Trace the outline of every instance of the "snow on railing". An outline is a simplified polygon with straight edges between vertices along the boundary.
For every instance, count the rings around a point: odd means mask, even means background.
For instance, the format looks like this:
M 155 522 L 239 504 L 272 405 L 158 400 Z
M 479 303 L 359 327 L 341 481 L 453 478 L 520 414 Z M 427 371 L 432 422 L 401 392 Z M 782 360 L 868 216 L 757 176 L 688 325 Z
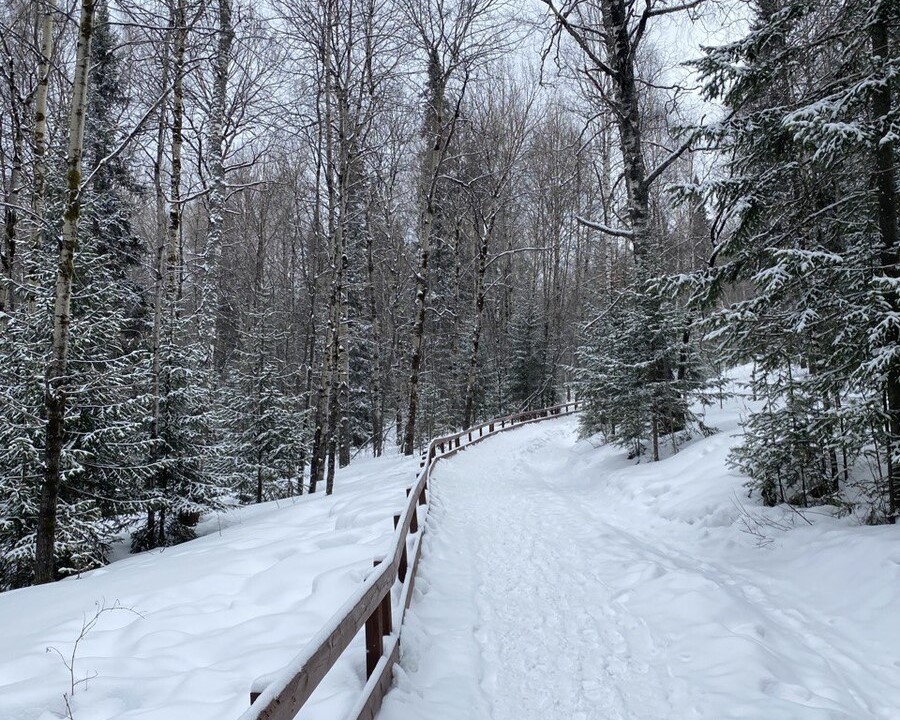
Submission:
M 520 425 L 570 414 L 578 410 L 580 403 L 575 401 L 550 407 L 497 418 L 464 431 L 435 438 L 423 454 L 420 465 L 422 469 L 414 486 L 407 489 L 408 501 L 403 513 L 394 516 L 395 531 L 392 540 L 390 557 L 374 561 L 375 567 L 357 590 L 281 672 L 259 678 L 252 686 L 250 696 L 251 706 L 238 720 L 292 720 L 359 631 L 365 626 L 367 683 L 347 720 L 371 720 L 375 716 L 390 685 L 392 668 L 399 658 L 399 632 L 405 612 L 410 603 L 421 546 L 418 508 L 425 505 L 429 479 L 436 462 L 488 437 Z M 395 582 L 402 584 L 396 620 L 391 604 L 391 590 Z

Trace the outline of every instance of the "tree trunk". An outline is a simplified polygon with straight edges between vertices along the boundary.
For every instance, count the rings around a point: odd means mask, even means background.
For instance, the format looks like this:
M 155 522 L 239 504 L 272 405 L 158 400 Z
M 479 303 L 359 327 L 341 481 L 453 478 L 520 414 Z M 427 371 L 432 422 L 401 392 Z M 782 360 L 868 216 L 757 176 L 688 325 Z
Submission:
M 326 495 L 333 494 L 337 451 L 338 435 L 338 412 L 337 401 L 335 397 L 337 390 L 335 383 L 331 383 L 331 396 L 328 404 L 329 412 L 327 431 L 328 442 L 327 443 L 327 463 L 326 486 Z M 336 365 L 338 352 L 336 347 L 334 353 L 335 357 L 334 362 Z
M 24 107 L 11 107 L 12 145 L 13 149 L 8 193 L 6 199 L 7 205 L 4 211 L 4 242 L 0 252 L 0 263 L 2 263 L 2 274 L 0 274 L 0 332 L 5 328 L 5 314 L 13 309 L 15 302 L 14 288 L 16 279 L 18 218 L 18 209 L 22 179 L 24 135 L 21 116 Z M 8 79 L 11 102 L 18 104 L 21 100 L 16 85 L 13 59 L 9 57 Z
M 348 305 L 346 292 L 341 293 L 338 349 L 338 361 L 339 375 L 336 410 L 339 415 L 339 425 L 337 429 L 339 437 L 338 450 L 340 467 L 345 467 L 350 464 L 351 456 L 350 384 L 349 377 L 349 328 Z
M 267 248 L 265 227 L 259 227 L 257 235 L 253 281 L 252 318 L 256 343 L 256 358 L 253 381 L 254 385 L 254 420 L 259 428 L 264 410 L 263 380 L 265 369 L 265 361 L 267 349 L 265 340 L 266 322 L 262 317 L 263 309 L 263 283 Z M 264 482 L 263 463 L 268 459 L 263 443 L 257 443 L 257 472 L 256 503 L 262 503 L 264 498 Z
M 478 356 L 483 320 L 483 313 L 485 301 L 485 278 L 490 238 L 492 234 L 495 221 L 496 214 L 492 213 L 488 223 L 482 223 L 481 241 L 479 245 L 478 264 L 475 282 L 475 312 L 471 340 L 471 345 L 465 393 L 465 400 L 463 424 L 464 428 L 471 427 L 474 421 L 474 399 L 477 374 Z
M 171 168 L 167 249 L 167 276 L 166 297 L 169 308 L 166 368 L 164 374 L 164 396 L 167 401 L 173 391 L 172 384 L 174 357 L 179 311 L 178 305 L 181 294 L 181 264 L 183 255 L 181 245 L 182 199 L 181 194 L 184 104 L 184 85 L 187 26 L 186 0 L 176 0 L 173 27 L 173 64 L 174 70 L 171 151 Z M 166 546 L 166 523 L 167 503 L 164 502 L 159 512 L 159 546 Z M 161 475 L 160 489 L 167 500 L 172 491 L 168 470 Z
M 898 256 L 898 224 L 895 170 L 894 163 L 894 140 L 890 130 L 889 120 L 892 109 L 891 83 L 886 80 L 882 83 L 873 85 L 871 99 L 873 116 L 879 127 L 878 140 L 874 147 L 874 166 L 878 205 L 878 219 L 881 238 L 881 262 L 885 275 L 893 281 L 900 277 L 900 260 Z M 900 507 L 900 463 L 895 461 L 900 438 L 900 364 L 894 360 L 889 369 L 885 388 L 889 453 L 892 459 L 888 481 L 889 520 L 895 523 Z M 891 57 L 887 16 L 889 3 L 883 0 L 880 4 L 870 29 L 873 61 L 884 70 Z M 900 299 L 894 287 L 888 291 L 887 299 L 893 312 L 900 312 Z M 893 328 L 887 341 L 895 345 L 900 341 L 900 334 Z
M 414 454 L 418 403 L 419 377 L 422 361 L 429 281 L 429 263 L 431 240 L 435 211 L 435 195 L 442 163 L 449 138 L 445 126 L 444 108 L 446 79 L 436 49 L 431 48 L 428 71 L 430 82 L 430 94 L 427 112 L 427 136 L 430 143 L 424 175 L 422 179 L 422 201 L 419 234 L 419 257 L 418 268 L 415 278 L 415 317 L 412 335 L 412 351 L 410 363 L 409 398 L 403 444 L 403 455 Z
M 163 182 L 167 121 L 166 102 L 160 104 L 157 130 L 156 147 L 153 170 L 153 182 L 155 202 L 155 218 L 156 242 L 153 269 L 153 321 L 151 337 L 152 387 L 152 412 L 150 433 L 155 461 L 160 459 L 160 441 L 162 428 L 161 407 L 162 385 L 161 381 L 162 365 L 162 334 L 164 322 L 164 298 L 167 271 L 165 254 L 167 234 L 166 200 Z M 146 541 L 150 547 L 154 543 L 156 535 L 156 511 L 151 502 L 147 510 Z M 163 92 L 167 92 L 169 80 L 169 64 L 168 60 L 169 36 L 164 43 L 160 84 Z M 147 480 L 147 492 L 152 493 L 156 485 L 156 473 L 151 473 Z
M 370 388 L 370 412 L 372 420 L 372 433 L 373 455 L 378 458 L 383 453 L 384 419 L 384 410 L 382 398 L 381 365 L 381 340 L 380 321 L 377 310 L 376 295 L 376 283 L 374 259 L 374 234 L 370 217 L 371 207 L 371 202 L 367 206 L 366 242 L 367 295 L 372 349 L 371 355 Z
M 215 57 L 211 115 L 208 141 L 209 163 L 208 227 L 204 255 L 203 281 L 200 314 L 200 337 L 204 350 L 205 361 L 208 369 L 213 368 L 216 340 L 215 336 L 216 324 L 215 319 L 219 309 L 216 277 L 221 253 L 225 200 L 225 144 L 224 129 L 227 106 L 227 93 L 229 69 L 234 31 L 232 25 L 232 0 L 218 0 L 218 15 L 217 48 Z
M 412 352 L 410 364 L 409 398 L 403 444 L 403 455 L 413 455 L 415 447 L 415 435 L 418 406 L 418 386 L 422 357 L 428 286 L 428 270 L 430 235 L 433 218 L 433 209 L 429 203 L 424 214 L 420 233 L 419 266 L 415 277 L 416 295 L 416 312 L 412 335 Z
M 641 130 L 639 100 L 635 76 L 634 51 L 628 25 L 626 4 L 624 0 L 602 0 L 601 8 L 606 40 L 607 51 L 613 73 L 615 112 L 624 167 L 624 176 L 628 200 L 628 215 L 632 238 L 633 250 L 639 278 L 652 276 L 650 265 L 653 253 L 650 244 L 650 201 Z
M 165 123 L 162 110 L 158 135 L 158 148 L 154 178 L 156 193 L 157 230 L 159 237 L 157 248 L 157 272 L 155 292 L 153 340 L 154 410 L 152 436 L 160 445 L 168 422 L 168 400 L 172 389 L 171 384 L 174 346 L 178 312 L 181 217 L 182 213 L 181 187 L 184 104 L 183 86 L 187 32 L 185 0 L 178 0 L 171 13 L 172 35 L 172 108 L 170 161 L 171 169 L 168 214 L 166 218 L 166 201 L 162 181 L 162 169 L 165 135 Z M 149 508 L 146 542 L 149 547 L 166 545 L 166 510 L 164 502 L 156 510 Z M 151 481 L 151 489 L 159 489 L 164 499 L 169 491 L 169 469 L 163 468 L 155 473 Z M 163 83 L 168 79 L 168 57 L 163 57 Z M 164 449 L 160 447 L 158 451 L 160 460 Z
M 333 465 L 334 431 L 334 386 L 337 352 L 339 317 L 338 313 L 339 291 L 338 267 L 341 262 L 338 246 L 338 222 L 343 220 L 337 217 L 337 201 L 334 156 L 331 37 L 333 31 L 332 4 L 327 2 L 321 51 L 322 72 L 324 85 L 321 90 L 325 106 L 324 119 L 321 123 L 324 133 L 324 177 L 326 185 L 328 207 L 327 236 L 330 243 L 329 262 L 331 274 L 325 345 L 323 353 L 317 407 L 316 427 L 314 437 L 313 460 L 315 464 L 315 478 L 311 480 L 310 492 L 314 492 L 318 483 L 326 479 L 326 465 Z M 320 160 L 318 178 L 320 182 L 322 169 Z
M 65 419 L 70 329 L 70 310 L 79 215 L 81 208 L 80 192 L 87 92 L 90 63 L 90 46 L 93 28 L 94 0 L 83 0 L 81 9 L 69 122 L 65 207 L 62 228 L 62 240 L 57 268 L 54 308 L 51 358 L 47 372 L 45 400 L 47 417 L 45 448 L 45 469 L 42 487 L 37 532 L 34 571 L 36 585 L 52 581 L 55 573 L 55 544 L 57 509 L 61 483 L 61 459 L 65 438 Z
M 44 211 L 48 170 L 46 161 L 48 128 L 47 127 L 49 80 L 53 50 L 54 32 L 54 18 L 57 7 L 57 0 L 45 0 L 45 8 L 40 27 L 40 56 L 37 75 L 37 86 L 35 94 L 35 119 L 33 141 L 34 184 L 31 202 L 31 210 L 33 227 L 31 235 L 30 260 L 25 270 L 27 283 L 32 286 L 36 281 L 38 251 L 43 244 L 44 228 Z M 29 298 L 29 303 L 33 305 L 33 298 Z
M 334 229 L 334 265 L 335 279 L 334 300 L 337 304 L 335 310 L 337 317 L 337 348 L 336 367 L 338 376 L 334 425 L 335 438 L 340 468 L 349 465 L 351 440 L 349 360 L 349 330 L 348 301 L 345 280 L 348 261 L 345 249 L 346 235 L 349 228 L 349 196 L 352 190 L 352 159 L 350 149 L 353 131 L 350 125 L 347 91 L 346 87 L 334 89 L 338 106 L 338 164 L 336 170 L 338 177 L 338 217 Z M 330 480 L 327 491 L 330 495 L 333 480 Z M 329 479 L 334 476 L 329 466 Z

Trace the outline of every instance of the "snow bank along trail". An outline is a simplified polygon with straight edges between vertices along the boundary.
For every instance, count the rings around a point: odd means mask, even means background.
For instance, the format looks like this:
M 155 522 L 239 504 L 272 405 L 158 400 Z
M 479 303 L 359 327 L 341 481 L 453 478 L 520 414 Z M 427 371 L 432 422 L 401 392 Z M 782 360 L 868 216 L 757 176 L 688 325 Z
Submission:
M 661 463 L 634 466 L 620 450 L 576 440 L 577 419 L 569 418 L 528 426 L 491 439 L 438 466 L 431 487 L 431 507 L 415 595 L 403 629 L 402 656 L 379 720 L 532 720 L 672 720 L 750 718 L 758 720 L 900 719 L 900 538 L 896 527 L 861 527 L 820 514 L 811 526 L 788 510 L 761 508 L 745 497 L 742 478 L 726 469 L 725 459 L 737 422 L 737 408 L 708 417 L 722 432 L 691 444 Z M 742 530 L 748 523 L 764 528 L 754 535 Z
M 238 717 L 249 705 L 249 688 L 256 677 L 282 669 L 359 585 L 375 557 L 387 551 L 392 537 L 392 515 L 406 504 L 405 488 L 414 481 L 419 458 L 395 458 L 360 460 L 337 473 L 335 495 L 326 498 L 325 493 L 240 509 L 205 521 L 200 530 L 208 534 L 184 545 L 129 557 L 76 579 L 0 594 L 0 720 L 48 720 L 67 716 L 63 696 L 70 691 L 70 676 L 59 656 L 45 649 L 53 646 L 69 659 L 84 618 L 92 618 L 96 603 L 133 607 L 140 615 L 124 611 L 106 612 L 77 648 L 74 679 L 92 678 L 78 686 L 70 702 L 74 720 L 225 720 Z M 364 641 L 360 635 L 321 685 L 300 718 L 340 717 L 352 705 L 364 684 Z

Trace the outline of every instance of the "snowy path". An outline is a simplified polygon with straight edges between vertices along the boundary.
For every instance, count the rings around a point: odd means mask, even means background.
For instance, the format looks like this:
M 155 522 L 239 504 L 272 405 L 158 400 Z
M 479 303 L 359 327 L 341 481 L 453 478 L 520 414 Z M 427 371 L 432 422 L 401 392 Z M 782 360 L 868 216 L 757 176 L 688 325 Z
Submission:
M 728 469 L 725 461 L 743 406 L 736 400 L 706 417 L 721 433 L 694 441 L 661 463 L 633 465 L 620 450 L 576 440 L 574 418 L 554 420 L 506 432 L 439 464 L 431 487 L 429 520 L 416 592 L 403 631 L 403 654 L 381 720 L 900 720 L 900 527 L 867 527 L 809 510 L 810 525 L 788 510 L 760 507 L 745 497 L 743 478 Z M 71 700 L 75 720 L 229 720 L 247 708 L 249 686 L 257 676 L 280 670 L 356 588 L 392 539 L 391 515 L 402 507 L 418 458 L 360 460 L 339 473 L 336 493 L 246 508 L 204 522 L 205 537 L 175 548 L 128 557 L 77 579 L 0 594 L 0 720 L 50 720 L 63 717 L 71 677 L 51 646 L 68 656 L 95 603 L 121 603 L 142 613 L 107 613 L 76 649 L 76 679 L 88 678 Z M 344 717 L 365 684 L 363 633 L 359 634 L 298 717 L 309 720 Z
M 432 488 L 432 506 L 417 591 L 403 631 L 403 655 L 380 719 L 615 720 L 756 718 L 784 720 L 900 718 L 900 624 L 895 619 L 900 577 L 900 554 L 894 529 L 835 526 L 797 528 L 764 549 L 735 526 L 737 510 L 727 493 L 703 480 L 704 470 L 731 492 L 722 461 L 731 439 L 726 435 L 699 442 L 661 464 L 635 467 L 610 448 L 595 449 L 575 439 L 576 420 L 567 419 L 529 426 L 488 441 L 438 468 Z

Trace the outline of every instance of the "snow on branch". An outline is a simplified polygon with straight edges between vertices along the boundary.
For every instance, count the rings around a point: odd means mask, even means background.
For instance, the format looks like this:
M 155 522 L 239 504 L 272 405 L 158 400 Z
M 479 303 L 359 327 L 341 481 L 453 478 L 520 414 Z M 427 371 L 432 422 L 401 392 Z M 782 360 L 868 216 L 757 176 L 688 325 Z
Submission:
M 597 222 L 578 216 L 576 219 L 578 223 L 586 227 L 614 236 L 630 239 L 634 237 L 633 230 L 613 228 Z

